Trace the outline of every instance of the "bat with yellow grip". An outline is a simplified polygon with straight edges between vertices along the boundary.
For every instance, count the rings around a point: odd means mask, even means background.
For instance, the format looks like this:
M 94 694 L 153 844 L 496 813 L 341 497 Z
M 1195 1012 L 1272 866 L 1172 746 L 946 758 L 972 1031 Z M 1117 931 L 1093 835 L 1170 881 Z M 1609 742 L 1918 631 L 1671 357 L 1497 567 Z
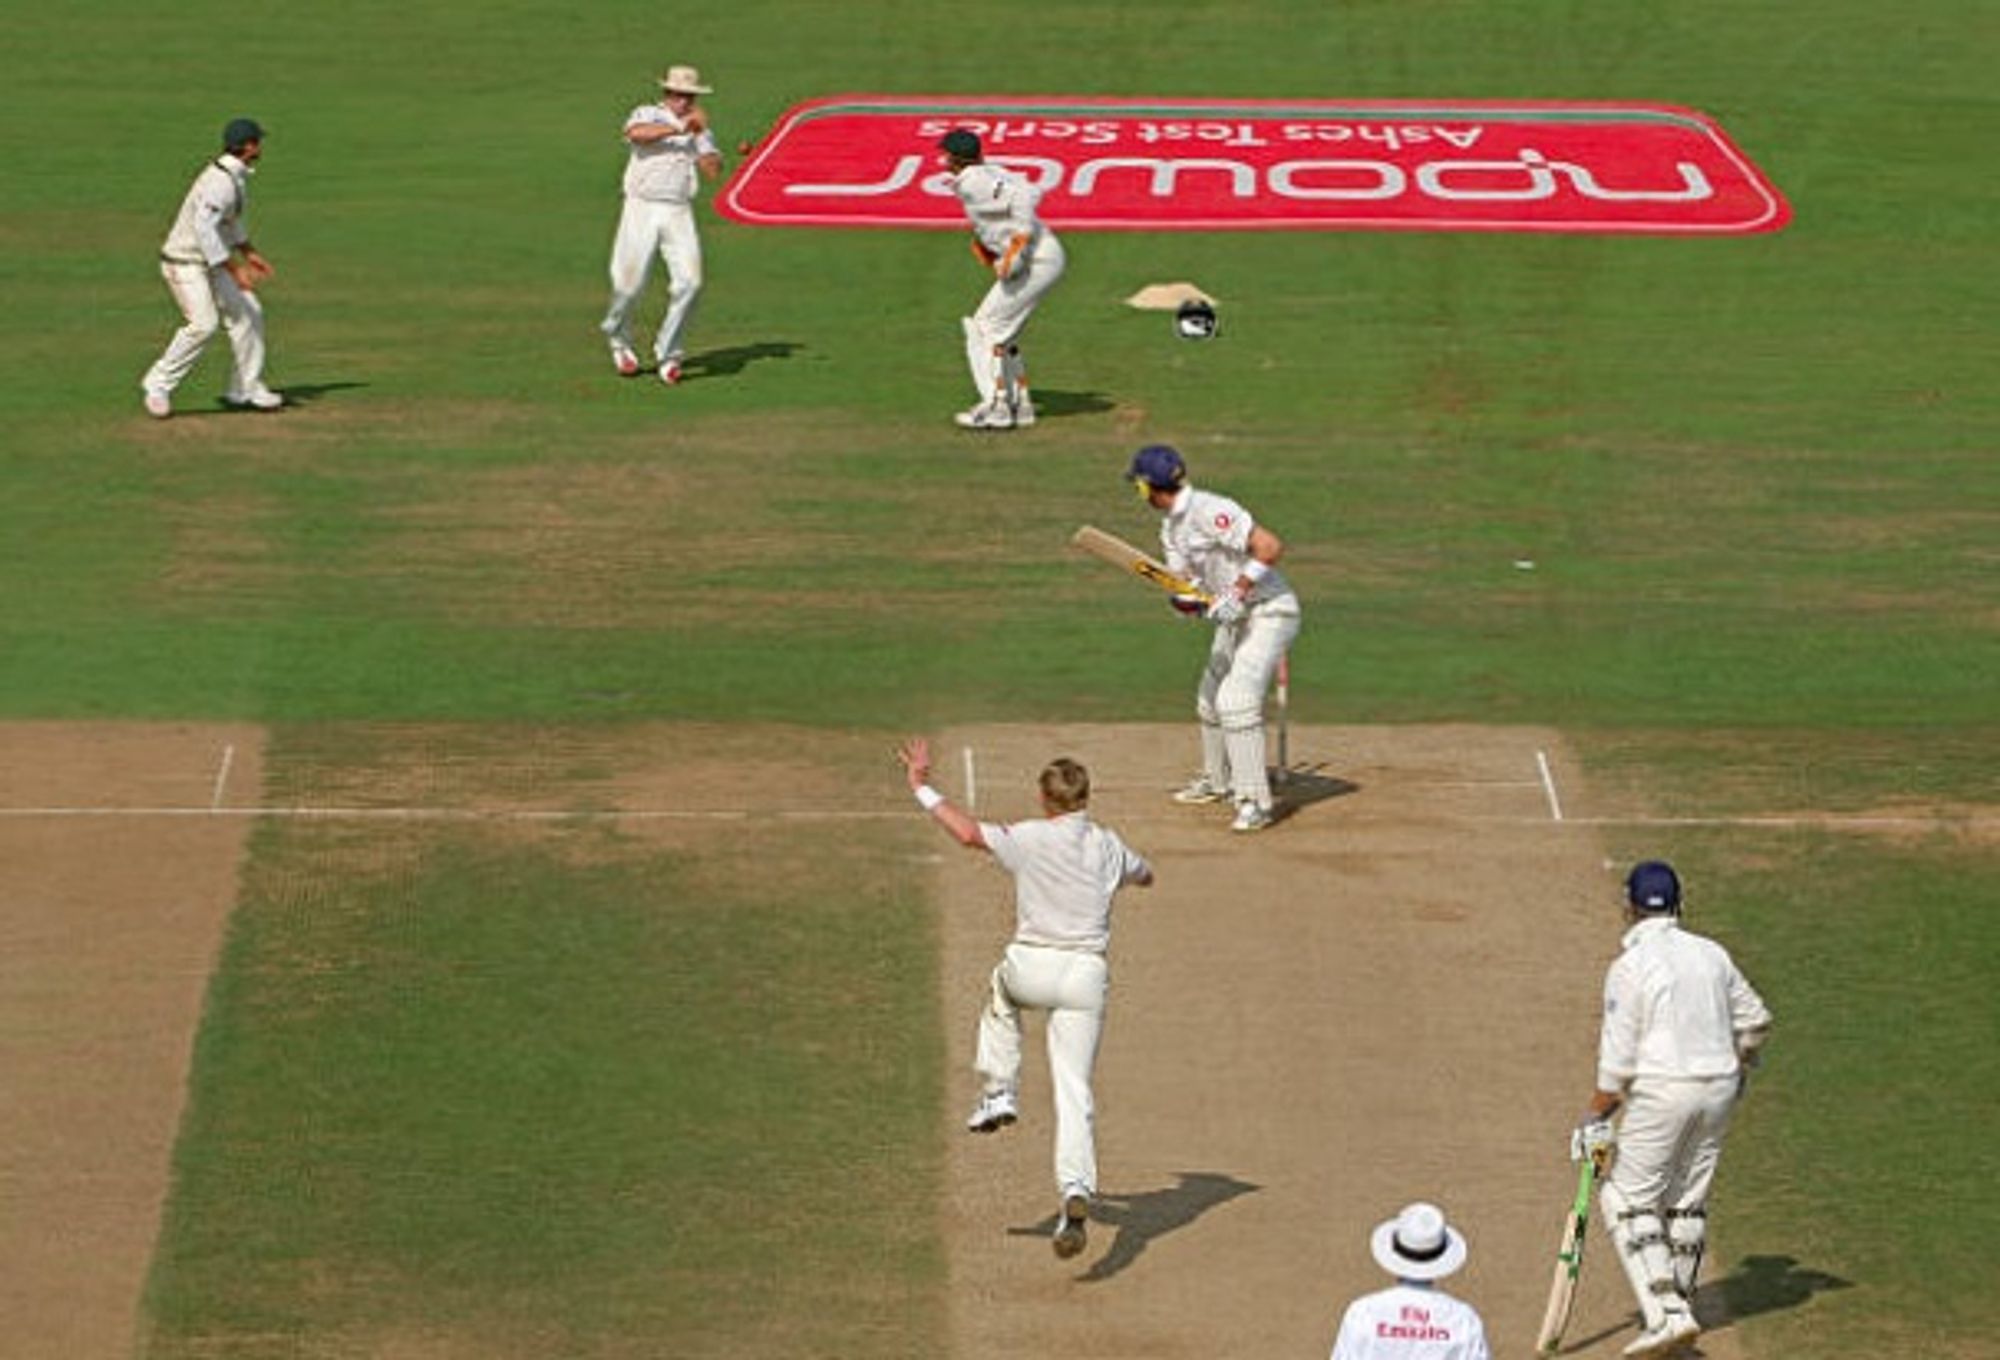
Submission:
M 1131 573 L 1169 593 L 1198 599 L 1205 605 L 1213 602 L 1213 595 L 1195 583 L 1173 573 L 1162 563 L 1121 539 L 1093 526 L 1086 525 L 1079 528 L 1072 537 L 1073 546 Z

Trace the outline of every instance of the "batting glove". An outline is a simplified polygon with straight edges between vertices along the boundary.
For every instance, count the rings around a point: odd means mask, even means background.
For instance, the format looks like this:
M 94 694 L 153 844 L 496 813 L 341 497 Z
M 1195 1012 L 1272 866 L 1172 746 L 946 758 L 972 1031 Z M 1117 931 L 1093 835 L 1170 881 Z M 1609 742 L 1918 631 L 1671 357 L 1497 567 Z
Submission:
M 1178 612 L 1186 616 L 1201 616 L 1206 610 L 1207 606 L 1200 596 L 1188 593 L 1175 593 L 1169 596 L 1169 604 Z
M 1570 1143 L 1570 1157 L 1573 1162 L 1580 1162 L 1588 1158 L 1593 1158 L 1609 1151 L 1615 1144 L 1615 1131 L 1610 1121 L 1601 1119 L 1589 1119 L 1579 1124 L 1572 1132 Z
M 1243 616 L 1245 608 L 1244 601 L 1232 592 L 1225 592 L 1211 603 L 1207 608 L 1206 617 L 1211 621 L 1218 624 L 1228 624 L 1240 620 Z

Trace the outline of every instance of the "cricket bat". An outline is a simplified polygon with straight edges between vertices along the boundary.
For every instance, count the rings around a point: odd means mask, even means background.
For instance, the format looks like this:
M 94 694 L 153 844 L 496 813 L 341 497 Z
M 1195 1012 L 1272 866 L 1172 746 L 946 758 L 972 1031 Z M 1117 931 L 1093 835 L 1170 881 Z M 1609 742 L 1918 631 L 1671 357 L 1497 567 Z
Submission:
M 1072 545 L 1135 575 L 1169 593 L 1189 595 L 1207 604 L 1212 602 L 1213 596 L 1194 583 L 1174 574 L 1163 564 L 1121 539 L 1093 526 L 1084 525 L 1072 537 Z
M 1548 1356 L 1556 1353 L 1571 1315 L 1584 1247 L 1591 1201 L 1603 1161 L 1601 1154 L 1584 1159 L 1579 1169 L 1577 1191 L 1564 1231 L 1536 1346 L 1537 1355 Z

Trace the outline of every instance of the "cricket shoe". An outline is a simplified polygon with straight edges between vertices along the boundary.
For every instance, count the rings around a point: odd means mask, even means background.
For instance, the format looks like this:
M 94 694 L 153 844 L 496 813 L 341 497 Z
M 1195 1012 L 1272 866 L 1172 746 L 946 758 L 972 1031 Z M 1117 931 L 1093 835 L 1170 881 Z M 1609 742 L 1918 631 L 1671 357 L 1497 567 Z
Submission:
M 1064 1194 L 1052 1240 L 1053 1253 L 1060 1259 L 1068 1260 L 1080 1254 L 1086 1246 L 1090 1199 L 1088 1193 L 1079 1187 L 1070 1187 Z
M 280 409 L 286 404 L 282 395 L 262 386 L 247 394 L 225 394 L 222 399 L 225 406 L 235 410 L 258 411 L 272 411 Z
M 968 1132 L 981 1134 L 992 1133 L 1015 1123 L 1019 1117 L 1016 1096 L 1010 1091 L 985 1092 L 967 1121 Z
M 1228 801 L 1230 797 L 1229 791 L 1213 783 L 1204 772 L 1171 795 L 1173 801 L 1186 805 L 1208 804 Z
M 670 359 L 662 362 L 658 369 L 658 375 L 662 383 L 669 386 L 678 386 L 682 380 L 682 370 L 679 361 Z
M 143 406 L 148 415 L 156 419 L 166 419 L 172 415 L 171 399 L 167 393 L 150 390 L 143 390 Z
M 637 376 L 641 370 L 639 359 L 633 350 L 623 345 L 614 345 L 611 350 L 611 356 L 616 370 L 621 376 L 628 377 Z
M 1005 430 L 1014 428 L 1016 423 L 1014 414 L 1005 404 L 995 402 L 981 404 L 955 415 L 955 422 L 962 428 L 973 430 Z
M 1652 1357 L 1665 1356 L 1691 1343 L 1699 1336 L 1701 1328 L 1689 1312 L 1676 1310 L 1668 1313 L 1658 1328 L 1646 1330 L 1623 1350 L 1624 1355 L 1632 1357 Z
M 1231 831 L 1237 833 L 1254 833 L 1270 827 L 1275 820 L 1271 808 L 1261 806 L 1253 802 L 1245 801 L 1238 805 L 1236 815 L 1231 826 Z

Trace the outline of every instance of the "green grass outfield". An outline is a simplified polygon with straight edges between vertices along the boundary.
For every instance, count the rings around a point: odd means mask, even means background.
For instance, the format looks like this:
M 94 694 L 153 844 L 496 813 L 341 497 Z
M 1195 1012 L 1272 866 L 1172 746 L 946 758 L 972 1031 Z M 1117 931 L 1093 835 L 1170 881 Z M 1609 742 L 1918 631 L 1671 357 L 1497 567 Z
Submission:
M 278 726 L 272 774 L 360 758 L 315 744 L 340 719 L 546 724 L 668 718 L 884 732 L 948 722 L 1170 719 L 1186 710 L 1191 641 L 1062 546 L 1077 522 L 1150 532 L 1117 474 L 1139 437 L 1179 443 L 1199 480 L 1238 495 L 1287 537 L 1309 616 L 1294 671 L 1304 721 L 1536 721 L 1563 726 L 1602 770 L 1680 812 L 1995 803 L 2000 391 L 1989 356 L 2000 278 L 1991 265 L 2000 14 L 1971 0 L 1793 6 L 1015 4 L 1005 24 L 922 4 L 737 3 L 689 17 L 638 4 L 338 4 L 257 17 L 207 2 L 165 10 L 118 1 L 13 16 L 0 66 L 0 418 L 0 716 L 256 719 Z M 827 1353 L 928 1355 L 940 1315 L 937 1247 L 872 1222 L 869 1257 L 764 1212 L 711 1228 L 698 1261 L 666 1211 L 745 1174 L 928 1174 L 936 1047 L 849 1056 L 904 1096 L 889 1149 L 828 1139 L 852 1093 L 809 1079 L 812 1027 L 653 995 L 658 948 L 713 985 L 786 978 L 814 940 L 727 947 L 702 927 L 731 900 L 714 876 L 628 845 L 592 857 L 446 836 L 412 851 L 398 878 L 342 884 L 346 986 L 275 1040 L 261 1020 L 321 848 L 291 830 L 260 836 L 205 1033 L 152 1300 L 158 1353 L 293 1353 L 268 1337 L 331 1338 L 405 1300 L 414 1327 L 545 1314 L 578 1353 L 619 1354 L 678 1326 L 683 1354 L 746 1355 L 808 1329 L 863 1276 L 895 1302 L 842 1315 Z M 1712 113 L 1793 201 L 1781 235 L 1710 241 L 1375 234 L 1073 235 L 1070 272 L 1029 335 L 1038 387 L 1058 415 L 1023 437 L 974 442 L 946 423 L 965 388 L 956 321 L 980 290 L 953 235 L 752 230 L 703 218 L 710 287 L 691 344 L 723 371 L 675 390 L 611 380 L 597 336 L 625 113 L 678 60 L 702 65 L 723 144 L 758 135 L 793 101 L 842 90 L 1258 97 L 1630 99 Z M 1745 1299 L 1745 1343 L 1759 1356 L 1970 1352 L 2000 1331 L 1975 1227 L 1995 1216 L 1991 847 L 1694 831 L 1620 849 L 1685 855 L 1715 885 L 1709 915 L 1782 1011 L 1773 1067 L 1722 1189 L 1731 1238 L 1851 1283 L 1798 1306 Z M 241 112 L 272 129 L 251 223 L 281 275 L 268 291 L 273 380 L 306 400 L 284 417 L 143 419 L 135 383 L 175 324 L 153 258 L 178 196 L 225 118 Z M 503 1137 L 566 1064 L 684 1079 L 672 1053 L 639 1062 L 649 1026 L 703 1038 L 725 1047 L 761 1037 L 768 1060 L 685 1076 L 722 1108 L 783 1100 L 785 1145 L 746 1167 L 730 1120 L 684 1126 L 685 1160 L 629 1199 L 580 1205 L 667 1114 L 653 1099 L 604 1101 L 583 1166 Z M 548 897 L 601 906 L 523 1003 L 576 1020 L 423 1130 L 352 1129 L 401 1117 L 429 1068 L 479 1071 Z M 923 1005 L 932 972 L 920 909 L 856 864 L 824 921 L 828 941 L 858 915 L 908 926 L 834 988 L 874 1006 Z M 1193 348 L 1115 301 L 1143 283 L 1191 277 L 1225 300 L 1223 339 Z M 393 1188 L 418 1171 L 402 1132 L 448 1169 L 443 1214 L 414 1225 Z M 511 1219 L 519 1183 L 575 1192 L 545 1254 Z M 282 1093 L 302 1050 L 350 1077 L 315 1120 Z M 702 1291 L 758 1301 L 737 1317 L 644 1296 L 662 1273 L 701 1270 Z M 438 958 L 494 959 L 497 993 L 429 986 Z M 622 908 L 634 883 L 664 921 L 651 941 Z M 182 390 L 193 406 L 221 387 L 219 353 Z M 420 901 L 428 934 L 371 933 Z M 463 908 L 467 882 L 507 904 L 498 921 Z M 416 1028 L 435 1040 L 419 1060 L 383 1038 Z

